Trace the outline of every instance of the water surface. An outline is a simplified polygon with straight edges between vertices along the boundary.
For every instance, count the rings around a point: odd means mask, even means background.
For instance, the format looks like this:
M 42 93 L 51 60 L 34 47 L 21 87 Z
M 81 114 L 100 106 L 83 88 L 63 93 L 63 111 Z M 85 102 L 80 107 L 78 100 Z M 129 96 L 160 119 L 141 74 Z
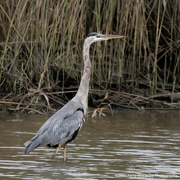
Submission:
M 180 111 L 159 112 L 153 111 L 140 112 L 134 111 L 124 111 L 112 116 L 92 118 L 87 118 L 76 140 L 68 145 L 67 154 L 67 162 L 63 162 L 63 150 L 59 152 L 55 160 L 49 159 L 56 150 L 51 148 L 42 147 L 35 150 L 28 155 L 24 155 L 24 148 L 23 144 L 32 137 L 39 128 L 49 117 L 45 116 L 24 114 L 8 115 L 0 115 L 0 179 L 70 179 L 86 179 L 90 180 L 101 179 L 110 179 L 108 178 L 118 179 L 180 179 L 180 119 Z

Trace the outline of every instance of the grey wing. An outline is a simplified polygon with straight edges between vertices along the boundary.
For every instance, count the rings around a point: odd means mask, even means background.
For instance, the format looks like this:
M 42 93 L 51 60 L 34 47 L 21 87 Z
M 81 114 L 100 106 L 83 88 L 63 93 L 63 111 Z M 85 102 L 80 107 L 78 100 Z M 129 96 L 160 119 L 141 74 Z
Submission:
M 60 128 L 61 124 L 65 118 L 70 117 L 74 114 L 74 112 L 77 108 L 82 107 L 80 100 L 77 98 L 75 97 L 70 101 L 58 111 L 47 120 L 41 127 L 33 138 L 25 143 L 24 145 L 26 146 L 25 151 L 26 154 L 33 150 L 39 146 L 44 146 L 48 139 L 49 142 L 49 136 L 55 126 Z
M 26 148 L 25 149 L 25 153 L 27 154 L 36 148 L 40 146 L 44 146 L 47 141 L 49 141 L 49 135 L 51 132 L 54 126 L 57 126 L 57 123 L 60 127 L 60 125 L 66 117 L 70 117 L 73 113 L 75 111 L 71 108 L 68 108 L 67 103 L 65 106 L 58 111 L 45 122 L 41 127 L 33 138 L 25 143 L 24 144 Z M 68 111 L 65 109 L 69 109 Z M 65 113 L 66 111 L 66 115 Z
M 77 130 L 79 131 L 82 125 L 84 120 L 83 113 L 82 111 L 77 111 L 73 113 L 73 115 L 64 119 L 60 127 L 58 125 L 53 127 L 51 134 L 49 134 L 50 137 L 52 133 L 53 139 L 49 141 L 51 146 L 55 145 L 60 144 L 64 145 L 65 144 L 69 141 Z
M 57 145 L 55 144 L 61 143 L 70 136 L 71 136 L 73 132 L 80 124 L 82 125 L 83 112 L 81 111 L 72 111 L 74 112 L 69 111 L 68 116 L 64 117 L 62 115 L 60 119 L 58 120 L 51 119 L 56 113 L 47 121 L 45 123 L 40 129 L 34 137 L 29 141 L 25 143 L 26 149 L 25 148 L 25 153 L 27 154 L 31 151 L 40 146 L 53 145 Z M 49 123 L 49 120 L 51 120 L 51 123 Z
M 80 101 L 77 97 L 75 97 L 72 99 L 58 111 L 49 118 L 43 125 L 39 130 L 36 135 L 42 134 L 47 131 L 50 127 L 54 127 L 55 124 L 61 124 L 65 118 L 72 116 L 75 110 L 81 107 L 82 107 L 82 105 Z M 36 137 L 35 135 L 34 139 Z
M 43 134 L 45 132 L 50 128 L 54 126 L 56 124 L 61 124 L 64 119 L 64 118 L 69 117 L 74 113 L 75 108 L 70 107 L 72 106 L 67 106 L 70 104 L 67 104 L 63 107 L 48 119 L 39 130 L 38 129 L 37 135 L 39 134 Z

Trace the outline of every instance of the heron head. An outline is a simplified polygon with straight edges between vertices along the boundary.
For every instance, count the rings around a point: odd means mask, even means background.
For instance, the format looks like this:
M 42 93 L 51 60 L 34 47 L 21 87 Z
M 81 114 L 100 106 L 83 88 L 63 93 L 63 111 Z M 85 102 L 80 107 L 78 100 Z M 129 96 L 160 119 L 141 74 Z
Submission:
M 86 38 L 86 40 L 89 40 L 92 44 L 94 42 L 107 40 L 112 39 L 118 38 L 122 38 L 125 36 L 117 35 L 106 35 L 94 32 L 93 32 L 89 34 L 88 35 Z

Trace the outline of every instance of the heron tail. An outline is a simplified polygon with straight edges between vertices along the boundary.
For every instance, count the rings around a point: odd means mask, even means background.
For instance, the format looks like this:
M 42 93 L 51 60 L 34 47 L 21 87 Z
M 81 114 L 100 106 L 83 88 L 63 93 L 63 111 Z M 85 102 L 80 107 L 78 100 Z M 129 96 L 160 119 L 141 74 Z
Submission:
M 24 150 L 25 154 L 28 154 L 32 151 L 39 146 L 39 142 L 37 140 L 38 136 L 36 137 L 34 137 L 34 138 L 30 140 L 25 143 L 24 142 L 25 148 L 25 152 Z

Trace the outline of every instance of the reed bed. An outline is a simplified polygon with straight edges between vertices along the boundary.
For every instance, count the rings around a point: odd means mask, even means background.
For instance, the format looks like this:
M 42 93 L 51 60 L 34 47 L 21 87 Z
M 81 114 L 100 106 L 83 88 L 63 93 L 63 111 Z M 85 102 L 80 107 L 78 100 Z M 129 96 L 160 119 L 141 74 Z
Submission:
M 43 108 L 43 111 L 50 110 L 64 104 L 68 100 L 76 93 L 81 77 L 83 69 L 82 53 L 83 41 L 87 34 L 93 31 L 106 34 L 117 34 L 125 36 L 124 40 L 113 40 L 103 43 L 94 44 L 91 49 L 92 72 L 90 88 L 90 95 L 92 99 L 94 92 L 99 93 L 104 92 L 104 95 L 110 89 L 121 94 L 125 92 L 129 94 L 129 100 L 125 106 L 130 103 L 132 94 L 143 97 L 154 97 L 156 94 L 161 96 L 160 100 L 174 104 L 174 98 L 167 100 L 166 95 L 170 94 L 177 99 L 180 88 L 180 66 L 179 62 L 180 58 L 180 0 L 154 0 L 150 1 L 146 0 L 136 0 L 132 1 L 122 0 L 77 0 L 73 1 L 61 0 L 37 0 L 35 1 L 8 0 L 0 2 L 0 104 L 14 104 L 14 109 L 36 111 Z M 151 98 L 151 102 L 158 99 Z M 165 95 L 163 99 L 161 95 Z M 112 104 L 116 102 L 111 101 Z

